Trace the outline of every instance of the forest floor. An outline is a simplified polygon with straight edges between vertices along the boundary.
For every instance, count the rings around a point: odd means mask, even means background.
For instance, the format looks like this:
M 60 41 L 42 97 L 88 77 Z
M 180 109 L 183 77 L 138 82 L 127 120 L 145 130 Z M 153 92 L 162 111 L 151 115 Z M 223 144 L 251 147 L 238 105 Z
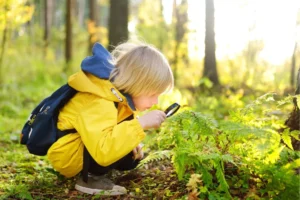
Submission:
M 67 179 L 57 174 L 51 167 L 45 158 L 31 155 L 27 151 L 25 146 L 17 144 L 16 138 L 13 138 L 5 134 L 1 134 L 0 141 L 0 199 L 185 199 L 188 193 L 185 185 L 183 181 L 179 181 L 175 171 L 169 160 L 163 160 L 158 163 L 150 163 L 133 170 L 125 172 L 113 171 L 110 175 L 111 179 L 117 184 L 126 187 L 128 193 L 126 195 L 110 197 L 98 195 L 89 195 L 79 192 L 74 188 L 76 181 L 79 176 Z

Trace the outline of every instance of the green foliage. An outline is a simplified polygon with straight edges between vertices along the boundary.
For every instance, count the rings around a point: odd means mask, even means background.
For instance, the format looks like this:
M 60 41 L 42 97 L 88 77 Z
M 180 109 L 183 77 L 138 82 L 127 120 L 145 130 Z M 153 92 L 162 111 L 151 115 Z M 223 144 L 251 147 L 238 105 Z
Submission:
M 156 138 L 154 138 L 158 144 L 159 151 L 152 155 L 147 162 L 161 157 L 167 149 L 172 158 L 172 162 L 176 170 L 179 180 L 186 179 L 192 174 L 200 174 L 203 184 L 198 187 L 199 198 L 208 198 L 212 199 L 221 197 L 232 198 L 232 196 L 239 196 L 251 198 L 298 199 L 300 195 L 298 191 L 300 180 L 299 176 L 296 176 L 296 171 L 300 166 L 299 152 L 293 150 L 291 142 L 291 137 L 297 138 L 300 133 L 300 131 L 289 132 L 287 128 L 280 134 L 277 130 L 283 126 L 284 121 L 280 117 L 287 118 L 287 114 L 281 113 L 284 105 L 291 109 L 291 96 L 280 100 L 275 100 L 275 95 L 270 92 L 256 99 L 242 108 L 230 112 L 230 118 L 219 122 L 208 116 L 198 112 L 186 110 L 170 118 Z M 278 116 L 279 112 L 281 117 Z
M 146 164 L 151 162 L 155 162 L 160 161 L 164 159 L 170 159 L 171 157 L 171 153 L 173 153 L 169 150 L 162 150 L 164 151 L 160 151 L 154 152 L 148 155 L 145 159 L 141 160 L 141 162 L 140 162 L 138 167 L 139 167 Z
M 26 0 L 7 0 L 3 1 L 0 1 L 0 30 L 2 30 L 9 27 L 11 29 L 16 28 L 30 20 L 33 14 L 34 8 L 34 6 L 30 6 L 26 5 Z
M 140 39 L 154 45 L 163 51 L 168 48 L 172 40 L 174 34 L 170 27 L 167 25 L 163 17 L 163 14 L 161 6 L 159 1 L 157 0 L 147 0 L 140 3 L 138 11 L 136 18 L 137 17 L 138 22 L 136 29 L 138 39 Z M 152 15 L 147 14 L 152 12 Z M 153 34 L 154 31 L 157 34 Z
M 215 174 L 219 183 L 219 190 L 225 192 L 229 198 L 228 186 L 223 173 L 223 162 L 233 162 L 231 156 L 226 154 L 222 155 L 220 151 L 216 145 L 216 141 L 213 133 L 216 132 L 217 122 L 203 115 L 203 114 L 190 111 L 185 111 L 175 116 L 169 121 L 168 125 L 163 128 L 158 138 L 159 146 L 163 148 L 172 149 L 173 153 L 172 161 L 178 175 L 179 181 L 183 178 L 186 171 L 193 170 L 202 175 L 202 179 L 208 189 L 213 186 L 213 174 Z M 209 172 L 210 168 L 214 170 L 214 172 Z
M 85 58 L 87 54 L 87 48 L 81 48 L 74 50 L 74 58 L 73 62 L 76 63 L 68 72 L 63 72 L 64 64 L 63 50 L 61 44 L 64 39 L 63 35 L 63 29 L 60 27 L 52 27 L 52 33 L 51 44 L 49 45 L 46 57 L 45 57 L 43 49 L 43 32 L 42 27 L 34 26 L 32 27 L 32 33 L 35 38 L 33 41 L 30 35 L 24 35 L 13 40 L 9 41 L 3 62 L 1 78 L 0 97 L 0 133 L 20 132 L 21 129 L 25 120 L 34 107 L 43 99 L 50 95 L 52 92 L 63 84 L 67 82 L 67 77 L 74 72 L 79 70 L 80 66 L 81 60 Z M 77 39 L 74 45 L 79 45 L 87 38 L 87 34 L 75 27 L 74 33 Z
M 46 158 L 32 155 L 27 151 L 23 145 L 18 144 L 19 133 L 13 133 L 9 134 L 5 133 L 1 133 L 0 143 L 0 199 L 24 199 L 28 200 L 35 199 L 52 199 L 53 195 L 53 190 L 61 195 L 66 195 L 65 190 L 69 188 L 73 188 L 73 183 L 68 183 L 69 180 L 65 178 L 62 179 L 58 174 L 53 173 L 49 173 L 52 169 Z M 15 135 L 18 138 L 14 138 Z M 60 198 L 66 198 L 65 196 Z
M 5 188 L 7 190 L 7 194 L 6 194 L 0 198 L 2 199 L 6 199 L 11 196 L 13 196 L 19 199 L 33 200 L 31 199 L 33 199 L 29 191 L 28 190 L 28 185 L 22 184 L 18 184 L 20 185 L 11 185 Z

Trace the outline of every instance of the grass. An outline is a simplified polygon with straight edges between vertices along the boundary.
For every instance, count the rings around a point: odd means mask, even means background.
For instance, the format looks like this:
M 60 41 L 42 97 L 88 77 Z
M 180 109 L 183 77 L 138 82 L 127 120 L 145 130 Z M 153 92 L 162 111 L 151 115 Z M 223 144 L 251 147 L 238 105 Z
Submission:
M 63 177 L 53 170 L 45 157 L 34 156 L 28 153 L 25 146 L 18 144 L 14 134 L 2 133 L 0 139 L 0 199 L 87 199 L 95 199 L 99 198 L 104 199 L 172 199 L 184 198 L 187 193 L 184 182 L 178 181 L 177 176 L 172 166 L 168 160 L 161 161 L 160 163 L 151 163 L 137 169 L 126 172 L 122 172 L 114 171 L 111 176 L 115 183 L 126 187 L 128 191 L 127 195 L 116 197 L 105 197 L 98 195 L 91 195 L 83 194 L 75 190 L 74 187 L 76 180 L 79 176 L 67 179 Z

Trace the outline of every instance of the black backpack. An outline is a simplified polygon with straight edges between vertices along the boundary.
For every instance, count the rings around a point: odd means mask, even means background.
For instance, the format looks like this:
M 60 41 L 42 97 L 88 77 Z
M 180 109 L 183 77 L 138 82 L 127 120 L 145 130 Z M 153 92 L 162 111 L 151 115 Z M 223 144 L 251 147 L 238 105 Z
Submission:
M 21 134 L 20 139 L 20 143 L 26 145 L 30 153 L 33 154 L 42 156 L 47 154 L 47 152 L 51 145 L 61 137 L 67 134 L 76 132 L 75 129 L 60 131 L 57 127 L 58 116 L 60 109 L 78 92 L 71 87 L 67 83 L 54 92 L 52 95 L 46 98 L 33 110 L 23 128 Z

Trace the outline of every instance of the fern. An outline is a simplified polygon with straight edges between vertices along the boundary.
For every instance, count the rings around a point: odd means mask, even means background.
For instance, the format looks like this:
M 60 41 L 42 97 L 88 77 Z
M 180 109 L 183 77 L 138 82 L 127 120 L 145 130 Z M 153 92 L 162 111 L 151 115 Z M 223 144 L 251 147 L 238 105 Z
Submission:
M 139 167 L 143 166 L 144 165 L 152 162 L 159 161 L 165 159 L 170 159 L 172 155 L 172 151 L 168 150 L 163 150 L 161 151 L 157 151 L 149 154 L 147 157 L 140 161 L 140 162 L 138 166 Z
M 213 176 L 210 172 L 208 168 L 207 168 L 203 165 L 199 164 L 198 171 L 196 172 L 202 174 L 202 179 L 203 181 L 207 187 L 208 188 L 212 187 L 213 181 Z
M 217 146 L 218 138 L 220 135 L 218 130 L 216 121 L 200 113 L 189 111 L 185 111 L 171 118 L 167 125 L 161 131 L 158 138 L 158 143 L 161 148 L 169 148 L 172 152 L 172 161 L 179 179 L 182 180 L 186 172 L 190 170 L 196 171 L 198 173 L 203 175 L 203 182 L 207 188 L 213 187 L 213 176 L 216 176 L 221 188 L 226 194 L 230 196 L 228 190 L 228 185 L 225 179 L 223 168 L 219 168 L 219 165 L 214 165 L 214 163 L 226 162 L 230 162 L 234 163 L 233 158 L 230 154 L 227 153 L 223 154 L 219 146 Z M 214 175 L 216 171 L 218 173 Z
M 223 162 L 217 161 L 217 159 L 214 163 L 214 166 L 216 170 L 216 176 L 220 184 L 220 189 L 225 192 L 227 197 L 231 198 L 231 196 L 228 190 L 229 188 L 229 186 L 226 180 L 224 175 L 224 171 Z
M 186 178 L 189 173 L 201 174 L 202 186 L 206 188 L 208 192 L 200 193 L 200 197 L 205 199 L 210 198 L 221 197 L 232 198 L 229 191 L 233 188 L 234 191 L 237 186 L 240 190 L 240 195 L 248 196 L 252 192 L 254 196 L 266 198 L 284 197 L 286 200 L 289 193 L 298 198 L 299 194 L 294 191 L 299 187 L 300 180 L 299 176 L 295 176 L 295 171 L 300 153 L 293 151 L 291 143 L 291 137 L 298 138 L 299 132 L 288 132 L 288 130 L 280 135 L 277 131 L 276 127 L 283 127 L 283 121 L 275 117 L 272 113 L 272 109 L 277 109 L 287 103 L 275 101 L 273 93 L 269 93 L 258 98 L 254 101 L 243 108 L 234 111 L 230 111 L 230 116 L 229 120 L 219 122 L 199 112 L 188 111 L 184 111 L 170 118 L 161 130 L 156 139 L 159 149 L 168 151 L 169 158 L 171 158 L 179 180 Z M 153 158 L 149 157 L 149 160 L 162 159 L 163 155 L 154 155 Z M 255 191 L 247 191 L 249 188 L 255 188 Z M 294 166 L 288 166 L 292 162 Z M 224 166 L 227 167 L 225 171 Z

